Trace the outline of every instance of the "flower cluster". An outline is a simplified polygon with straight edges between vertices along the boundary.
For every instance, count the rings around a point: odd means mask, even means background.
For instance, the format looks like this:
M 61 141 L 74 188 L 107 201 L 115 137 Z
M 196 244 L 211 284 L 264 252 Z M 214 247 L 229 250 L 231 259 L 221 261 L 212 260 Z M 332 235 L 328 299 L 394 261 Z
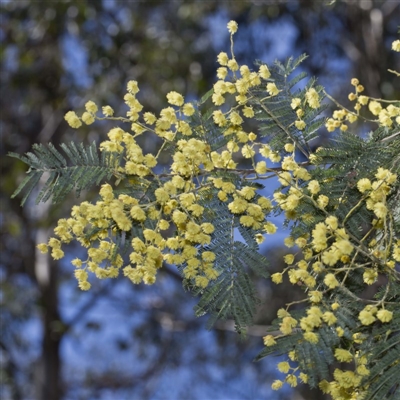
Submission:
M 168 106 L 157 114 L 145 111 L 138 97 L 139 87 L 136 81 L 129 81 L 124 99 L 128 109 L 125 117 L 115 117 L 111 106 L 101 107 L 104 117 L 98 116 L 98 106 L 89 100 L 81 117 L 71 110 L 64 117 L 72 128 L 106 119 L 127 124 L 129 128 L 113 127 L 100 145 L 101 151 L 118 155 L 114 176 L 117 182 L 124 182 L 124 190 L 109 182 L 101 186 L 96 203 L 85 202 L 73 207 L 70 218 L 60 220 L 55 230 L 56 237 L 37 247 L 44 253 L 50 250 L 54 260 L 64 257 L 62 246 L 76 239 L 87 251 L 86 259 L 74 259 L 75 276 L 82 291 L 91 288 L 89 272 L 99 279 L 114 278 L 121 273 L 135 284 L 153 284 L 164 262 L 178 266 L 184 278 L 201 290 L 206 288 L 224 272 L 218 260 L 218 251 L 211 251 L 210 246 L 219 236 L 213 210 L 208 208 L 212 201 L 225 210 L 231 221 L 232 231 L 236 225 L 249 234 L 256 243 L 263 243 L 266 234 L 274 234 L 278 228 L 268 219 L 272 211 L 284 213 L 288 222 L 309 227 L 301 234 L 292 234 L 285 239 L 285 245 L 292 250 L 284 256 L 285 267 L 270 277 L 275 284 L 281 284 L 286 278 L 291 284 L 304 288 L 305 298 L 278 311 L 279 334 L 264 336 L 265 347 L 277 347 L 280 340 L 297 333 L 300 342 L 318 346 L 323 329 L 334 336 L 333 356 L 336 361 L 354 366 L 347 369 L 334 369 L 332 381 L 320 380 L 319 387 L 335 399 L 355 399 L 355 394 L 363 392 L 363 380 L 369 373 L 369 359 L 359 348 L 364 341 L 363 330 L 374 324 L 388 324 L 394 317 L 393 308 L 386 307 L 385 296 L 376 300 L 362 299 L 348 290 L 348 282 L 357 275 L 366 287 L 376 283 L 382 273 L 394 281 L 399 279 L 395 263 L 400 261 L 400 240 L 394 232 L 392 211 L 387 203 L 399 178 L 392 170 L 380 167 L 351 183 L 339 198 L 331 198 L 325 187 L 333 177 L 321 175 L 320 170 L 326 167 L 319 156 L 325 149 L 319 148 L 313 153 L 303 146 L 306 136 L 312 133 L 310 115 L 316 116 L 323 99 L 322 88 L 311 85 L 292 95 L 276 77 L 272 68 L 262 63 L 254 72 L 248 65 L 239 65 L 233 53 L 233 36 L 239 27 L 232 21 L 228 23 L 232 46 L 231 55 L 221 51 L 217 58 L 218 67 L 211 97 L 212 109 L 206 125 L 196 104 L 186 101 L 182 94 L 172 91 L 166 95 Z M 381 127 L 389 128 L 400 123 L 400 107 L 390 103 L 385 107 L 382 101 L 362 95 L 364 88 L 356 78 L 351 80 L 354 90 L 349 96 L 349 101 L 355 101 L 354 112 L 340 106 L 325 123 L 329 132 L 338 128 L 344 133 L 349 125 L 362 118 L 360 111 L 366 105 Z M 273 389 L 280 389 L 285 382 L 294 388 L 299 382 L 307 383 L 310 377 L 298 366 L 290 366 L 299 360 L 300 354 L 291 349 L 288 360 L 278 364 L 278 370 L 286 375 L 285 380 L 275 380 Z M 257 120 L 273 121 L 286 138 L 280 148 L 265 141 L 262 125 L 248 124 Z M 352 333 L 341 321 L 341 312 L 346 305 L 342 303 L 340 293 L 346 293 L 356 304 L 354 311 L 358 326 Z M 359 210 L 365 211 L 370 219 L 367 231 L 357 237 L 348 223 Z M 145 154 L 137 139 L 142 134 L 152 135 L 160 144 L 157 154 Z M 256 183 L 275 177 L 281 186 L 271 198 L 263 197 Z M 286 106 L 290 121 L 286 127 L 268 105 L 280 100 L 287 95 Z M 171 154 L 171 163 L 160 173 L 160 156 L 165 150 Z M 344 213 L 337 212 L 339 205 L 349 202 L 346 192 L 351 191 L 354 203 Z M 209 135 L 216 130 L 224 140 L 222 146 L 215 146 Z M 299 317 L 290 307 L 304 304 L 304 313 Z M 125 259 L 120 253 L 121 242 L 129 251 Z M 249 168 L 239 168 L 243 159 L 248 163 Z M 299 149 L 307 161 L 299 161 Z M 399 52 L 399 44 L 395 42 L 392 47 Z

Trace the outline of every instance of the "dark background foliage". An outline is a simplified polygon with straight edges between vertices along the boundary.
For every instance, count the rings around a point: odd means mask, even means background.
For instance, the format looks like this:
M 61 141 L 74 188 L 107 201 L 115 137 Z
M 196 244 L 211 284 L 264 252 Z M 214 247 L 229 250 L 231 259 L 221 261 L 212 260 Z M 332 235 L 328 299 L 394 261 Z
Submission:
M 205 93 L 215 80 L 216 55 L 229 47 L 226 23 L 233 18 L 240 24 L 235 46 L 238 61 L 250 65 L 256 58 L 268 62 L 305 52 L 311 54 L 302 68 L 316 76 L 332 95 L 346 104 L 350 78 L 356 75 L 365 86 L 369 96 L 399 99 L 400 85 L 386 69 L 399 69 L 399 60 L 390 48 L 398 29 L 400 7 L 397 0 L 289 1 L 116 1 L 106 0 L 56 1 L 2 0 L 0 28 L 1 96 L 0 100 L 1 158 L 1 247 L 0 280 L 1 306 L 0 373 L 1 399 L 201 399 L 322 399 L 321 394 L 303 387 L 271 393 L 268 385 L 280 375 L 275 369 L 276 358 L 266 359 L 256 364 L 251 361 L 262 348 L 262 336 L 278 308 L 300 294 L 286 287 L 273 287 L 267 282 L 257 281 L 261 303 L 255 323 L 246 341 L 240 341 L 228 321 L 219 323 L 212 331 L 205 330 L 206 319 L 193 317 L 194 299 L 180 287 L 180 275 L 171 268 L 163 268 L 158 284 L 153 287 L 133 286 L 122 279 L 108 282 L 96 282 L 90 292 L 82 293 L 76 287 L 69 261 L 81 252 L 78 247 L 70 246 L 65 262 L 56 263 L 35 251 L 36 243 L 45 241 L 58 218 L 65 217 L 75 200 L 72 195 L 63 206 L 53 207 L 48 203 L 37 206 L 31 200 L 22 210 L 18 200 L 9 198 L 24 175 L 25 165 L 5 156 L 10 151 L 21 153 L 29 151 L 33 143 L 102 140 L 111 124 L 97 124 L 75 131 L 69 129 L 62 116 L 71 109 L 80 110 L 89 98 L 102 105 L 109 104 L 123 113 L 122 99 L 128 79 L 138 80 L 141 90 L 139 98 L 148 110 L 156 111 L 165 105 L 165 94 L 174 89 L 192 100 Z M 280 268 L 283 251 L 276 241 L 267 241 L 264 250 L 271 262 L 271 273 Z M 147 140 L 142 143 L 148 153 L 157 145 Z

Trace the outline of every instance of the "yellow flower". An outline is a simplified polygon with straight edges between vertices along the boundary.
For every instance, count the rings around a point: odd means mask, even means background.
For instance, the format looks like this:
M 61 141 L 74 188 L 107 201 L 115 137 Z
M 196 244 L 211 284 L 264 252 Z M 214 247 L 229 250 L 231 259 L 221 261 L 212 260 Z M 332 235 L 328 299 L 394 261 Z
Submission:
M 271 279 L 275 284 L 279 284 L 282 283 L 283 279 L 282 278 L 283 274 L 281 273 L 275 273 L 271 275 Z
M 358 367 L 357 365 L 356 371 L 358 375 L 364 376 L 368 376 L 370 373 L 370 371 L 364 366 L 366 365 L 359 365 Z
M 287 362 L 281 362 L 279 363 L 278 363 L 277 367 L 280 372 L 284 373 L 288 373 L 290 369 L 290 364 Z
M 234 59 L 230 59 L 232 60 L 229 60 L 227 64 L 228 68 L 232 71 L 237 71 L 239 68 L 237 61 Z
M 308 382 L 308 378 L 307 374 L 301 372 L 299 375 L 300 380 L 304 383 L 307 383 Z
M 328 226 L 333 230 L 336 230 L 338 226 L 338 222 L 337 217 L 333 216 L 328 216 L 325 221 Z
M 64 252 L 59 248 L 53 248 L 52 252 L 51 253 L 52 258 L 55 260 L 56 260 L 60 259 L 64 257 Z
M 107 117 L 113 116 L 114 112 L 115 111 L 111 108 L 113 107 L 107 106 L 103 106 L 102 109 L 103 114 Z
M 87 112 L 84 112 L 82 115 L 82 120 L 86 125 L 90 125 L 93 124 L 94 120 L 94 119 L 93 115 Z
M 359 314 L 359 319 L 363 325 L 369 325 L 373 323 L 376 319 L 371 312 L 364 309 Z
M 336 323 L 337 319 L 335 315 L 331 312 L 328 311 L 324 313 L 322 319 L 330 326 Z
M 309 294 L 310 301 L 314 303 L 318 303 L 322 300 L 323 296 L 323 293 L 319 291 L 310 291 Z
M 252 107 L 250 106 L 245 106 L 243 109 L 243 115 L 248 118 L 252 118 L 254 115 L 254 111 Z
M 360 192 L 363 193 L 366 191 L 371 189 L 371 184 L 370 180 L 366 178 L 361 178 L 357 183 L 357 187 Z
M 233 111 L 230 115 L 230 117 L 229 117 L 232 123 L 232 124 L 237 125 L 241 125 L 243 123 L 243 119 L 241 117 L 238 112 Z
M 363 280 L 366 284 L 371 285 L 375 282 L 376 282 L 378 276 L 378 272 L 376 270 L 370 269 L 366 269 L 364 273 L 363 274 Z
M 78 284 L 78 285 L 80 289 L 85 291 L 90 289 L 91 285 L 89 282 L 85 281 L 80 281 Z
M 322 262 L 326 265 L 331 266 L 335 265 L 338 261 L 340 257 L 340 252 L 337 251 L 333 249 L 328 250 L 330 251 L 324 251 L 324 253 L 322 255 Z
M 75 128 L 75 129 L 80 127 L 82 124 L 80 120 L 74 111 L 70 111 L 66 113 L 64 119 L 66 120 L 70 127 Z
M 39 251 L 43 254 L 47 253 L 48 251 L 48 247 L 45 243 L 41 243 L 36 246 Z
M 289 265 L 291 265 L 294 261 L 294 255 L 292 254 L 288 254 L 284 256 L 284 262 Z
M 136 220 L 141 221 L 142 221 L 146 220 L 146 216 L 145 212 L 138 206 L 136 205 L 131 208 L 130 213 L 131 217 Z
M 392 45 L 392 50 L 397 51 L 395 52 L 400 52 L 400 40 L 397 40 L 393 42 Z
M 265 161 L 261 161 L 256 164 L 255 171 L 259 174 L 265 174 L 267 171 L 267 166 Z
M 182 95 L 175 91 L 171 91 L 166 95 L 169 104 L 179 106 L 183 105 L 184 101 L 184 99 Z
M 320 190 L 320 186 L 318 181 L 317 180 L 313 180 L 309 182 L 307 188 L 308 186 L 308 190 L 312 193 L 310 194 L 317 194 Z
M 98 110 L 98 108 L 96 104 L 92 101 L 88 101 L 85 105 L 85 108 L 88 113 L 95 114 Z
M 237 22 L 233 21 L 232 19 L 229 23 L 228 21 L 227 27 L 230 34 L 232 35 L 237 32 L 238 28 L 238 26 Z
M 382 109 L 382 107 L 380 103 L 376 101 L 371 101 L 369 104 L 369 109 L 373 115 L 378 116 Z
M 318 195 L 317 201 L 318 205 L 323 209 L 327 206 L 329 202 L 329 198 L 328 197 L 324 195 L 320 195 L 319 197 Z
M 271 388 L 274 390 L 278 390 L 283 387 L 283 382 L 279 380 L 276 380 L 272 383 Z
M 380 321 L 384 323 L 389 322 L 392 320 L 393 316 L 393 312 L 383 309 L 382 309 L 377 312 L 377 317 Z
M 267 335 L 263 337 L 263 341 L 264 345 L 268 347 L 276 344 L 276 342 L 274 338 L 275 337 L 271 335 Z
M 335 247 L 339 250 L 342 255 L 349 255 L 351 254 L 353 250 L 353 246 L 349 240 L 344 239 L 342 240 L 337 240 L 334 244 Z
M 393 125 L 393 121 L 390 116 L 388 111 L 386 110 L 382 110 L 379 114 L 379 121 L 381 125 L 385 126 L 390 127 Z
M 359 96 L 358 99 L 358 103 L 360 103 L 362 105 L 367 105 L 369 100 L 370 99 L 366 96 L 362 95 L 363 96 Z
M 339 349 L 335 349 L 335 357 L 338 361 L 343 362 L 350 362 L 353 360 L 353 356 L 348 350 L 337 348 Z
M 324 281 L 325 285 L 329 287 L 331 289 L 335 288 L 335 287 L 339 286 L 339 283 L 336 278 L 334 274 L 330 273 L 325 276 Z
M 183 107 L 183 114 L 186 116 L 190 116 L 194 114 L 195 110 L 194 105 L 190 103 L 185 103 Z
M 320 107 L 319 96 L 317 92 L 314 88 L 311 88 L 306 92 L 305 97 L 310 107 L 315 109 L 316 108 Z
M 257 138 L 257 135 L 255 133 L 251 132 L 249 134 L 249 141 L 250 139 L 253 143 Z
M 259 68 L 259 72 L 258 72 L 260 77 L 264 79 L 268 79 L 271 75 L 271 74 L 269 70 L 267 65 L 261 65 Z
M 277 228 L 273 223 L 268 221 L 263 227 L 267 234 L 274 234 L 276 232 Z
M 286 144 L 285 144 L 284 148 L 286 152 L 292 153 L 293 152 L 295 148 L 293 144 L 292 143 L 288 143 Z
M 319 339 L 317 334 L 313 332 L 305 332 L 303 335 L 304 339 L 313 344 L 318 343 Z
M 277 87 L 275 83 L 268 83 L 266 87 L 267 91 L 268 92 L 270 96 L 276 96 L 280 91 Z
M 132 80 L 127 83 L 127 89 L 129 93 L 134 94 L 138 93 L 139 91 L 138 85 L 137 81 Z
M 301 105 L 301 99 L 299 98 L 293 98 L 291 102 L 291 108 L 295 110 L 297 108 Z
M 305 126 L 306 128 L 306 123 L 302 120 L 296 120 L 295 123 L 296 128 L 300 130 L 304 130 Z
M 380 202 L 378 202 L 373 206 L 373 210 L 375 214 L 377 217 L 382 219 L 385 218 L 388 212 L 388 210 L 384 203 Z
M 343 337 L 344 333 L 344 329 L 343 328 L 339 326 L 340 327 L 336 327 L 336 332 L 338 336 L 339 337 Z
M 334 310 L 334 311 L 338 309 L 340 306 L 340 304 L 336 302 L 331 305 L 332 310 Z
M 217 60 L 220 65 L 225 66 L 227 65 L 229 59 L 228 55 L 224 52 L 220 52 L 217 57 Z

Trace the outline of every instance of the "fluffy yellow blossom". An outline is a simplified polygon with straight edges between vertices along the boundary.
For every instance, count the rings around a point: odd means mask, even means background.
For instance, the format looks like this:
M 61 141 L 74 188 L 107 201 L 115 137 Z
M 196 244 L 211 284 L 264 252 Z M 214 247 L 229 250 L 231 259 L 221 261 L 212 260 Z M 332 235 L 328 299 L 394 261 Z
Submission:
M 386 206 L 383 202 L 378 202 L 373 206 L 373 210 L 376 216 L 383 219 L 385 218 L 388 212 L 388 210 Z
M 236 22 L 232 20 L 229 22 L 228 22 L 227 26 L 229 33 L 233 35 L 233 34 L 237 32 L 238 28 L 238 26 L 237 22 Z
M 347 350 L 338 348 L 336 349 L 335 350 L 335 357 L 338 361 L 343 362 L 351 362 L 353 359 L 353 355 Z
M 363 274 L 363 280 L 366 284 L 371 285 L 376 282 L 378 276 L 378 272 L 376 270 L 370 269 L 366 269 L 364 273 Z
M 271 75 L 270 70 L 269 72 L 268 66 L 264 64 L 259 67 L 259 72 L 258 72 L 260 77 L 264 79 L 268 79 Z
M 114 115 L 114 111 L 112 107 L 110 106 L 103 106 L 102 109 L 103 114 L 107 117 L 110 117 Z
M 317 334 L 314 332 L 308 331 L 310 332 L 305 332 L 303 335 L 304 339 L 313 344 L 318 343 L 319 339 Z
M 292 254 L 288 254 L 284 256 L 284 262 L 289 265 L 293 264 L 294 260 L 294 255 Z
M 60 259 L 64 257 L 64 252 L 59 248 L 53 248 L 52 252 L 51 253 L 51 257 L 55 260 L 56 260 Z
M 358 97 L 358 103 L 360 103 L 362 105 L 367 105 L 369 100 L 370 99 L 366 96 L 362 96 L 364 95 Z
M 295 123 L 296 128 L 300 130 L 304 130 L 305 126 L 306 128 L 306 123 L 302 120 L 296 120 Z
M 271 275 L 271 279 L 275 284 L 279 284 L 282 283 L 283 279 L 283 274 L 281 273 L 275 273 Z
M 295 148 L 293 144 L 292 143 L 288 143 L 284 145 L 284 147 L 285 151 L 291 153 L 293 152 Z
M 305 97 L 307 101 L 307 102 L 311 108 L 318 108 L 320 105 L 318 92 L 313 88 L 311 88 L 306 92 Z
M 393 312 L 383 309 L 382 309 L 378 311 L 376 315 L 379 320 L 384 323 L 389 322 L 392 320 L 393 316 Z
M 393 42 L 392 45 L 392 50 L 397 51 L 395 52 L 400 52 L 400 40 L 397 40 Z
M 382 107 L 380 103 L 376 101 L 371 101 L 368 107 L 372 114 L 376 116 L 378 116 L 381 111 L 382 111 Z
M 309 294 L 310 301 L 314 303 L 318 303 L 322 300 L 323 296 L 323 293 L 319 291 L 310 291 Z
M 376 174 L 375 175 L 376 178 L 380 180 L 385 180 L 387 184 L 392 184 L 396 181 L 397 177 L 397 175 L 392 173 L 388 170 L 381 167 L 379 167 Z
M 85 108 L 88 113 L 95 114 L 98 110 L 98 108 L 96 104 L 92 101 L 88 101 L 85 105 Z
M 43 254 L 47 253 L 48 251 L 48 247 L 45 243 L 41 243 L 36 246 L 39 251 Z
M 359 319 L 363 325 L 369 325 L 373 323 L 377 319 L 373 316 L 372 312 L 365 309 L 359 313 Z
M 66 113 L 64 119 L 66 120 L 70 127 L 75 128 L 75 129 L 79 128 L 82 124 L 80 120 L 74 111 L 70 111 Z
M 263 227 L 266 233 L 269 234 L 273 234 L 275 233 L 277 229 L 276 225 L 271 222 L 267 221 L 269 222 L 265 223 Z
M 138 84 L 137 81 L 133 80 L 132 80 L 127 83 L 127 91 L 132 94 L 135 94 L 139 92 Z
M 168 103 L 172 105 L 179 106 L 183 105 L 184 101 L 184 100 L 183 96 L 175 91 L 172 91 L 168 93 L 166 97 L 167 97 Z
M 343 337 L 344 333 L 344 329 L 342 327 L 338 326 L 337 328 L 336 326 L 336 332 L 338 336 L 339 337 Z
M 280 91 L 277 87 L 275 83 L 269 82 L 266 87 L 267 91 L 270 96 L 276 96 Z
M 285 373 L 285 374 L 289 372 L 290 368 L 290 364 L 287 362 L 282 362 L 278 363 L 277 367 L 280 372 Z
M 291 102 L 291 108 L 295 110 L 297 108 L 301 105 L 301 99 L 299 98 L 293 98 Z
M 270 335 L 267 335 L 263 337 L 263 341 L 264 345 L 268 347 L 271 346 L 275 345 L 276 343 L 274 336 Z
M 327 196 L 323 195 L 319 195 L 317 199 L 317 202 L 319 206 L 323 209 L 327 206 L 329 202 L 329 198 Z
M 325 276 L 324 281 L 325 285 L 329 287 L 331 289 L 333 289 L 339 285 L 339 283 L 336 278 L 334 274 L 330 273 Z
M 363 193 L 366 191 L 371 189 L 371 184 L 370 180 L 366 178 L 361 178 L 357 183 L 357 187 L 360 192 Z
M 330 227 L 332 230 L 336 230 L 338 227 L 338 222 L 337 217 L 333 216 L 328 216 L 325 221 L 326 225 Z
M 309 182 L 307 187 L 311 193 L 311 194 L 315 194 L 319 193 L 320 190 L 320 186 L 318 181 L 317 180 L 313 180 Z
M 232 71 L 237 71 L 239 68 L 239 66 L 236 60 L 234 59 L 230 59 L 227 64 L 228 68 Z
M 220 65 L 225 66 L 227 65 L 229 59 L 228 55 L 224 52 L 220 52 L 217 57 L 217 60 Z
M 337 319 L 333 312 L 328 311 L 324 313 L 322 319 L 330 326 L 336 323 L 337 321 Z
M 285 383 L 280 380 L 274 380 L 274 381 L 271 386 L 272 389 L 275 390 L 279 390 L 283 385 Z

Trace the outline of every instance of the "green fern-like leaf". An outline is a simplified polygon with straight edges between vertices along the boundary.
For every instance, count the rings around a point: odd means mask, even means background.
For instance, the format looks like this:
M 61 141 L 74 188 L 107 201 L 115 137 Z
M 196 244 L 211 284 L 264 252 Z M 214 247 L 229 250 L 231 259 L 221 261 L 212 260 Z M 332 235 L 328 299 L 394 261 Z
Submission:
M 98 185 L 104 179 L 110 179 L 118 167 L 120 160 L 120 156 L 115 153 L 102 152 L 100 158 L 97 152 L 97 147 L 95 141 L 90 145 L 86 146 L 81 143 L 78 145 L 72 142 L 69 144 L 62 144 L 61 147 L 68 158 L 66 158 L 51 144 L 47 145 L 39 144 L 34 145 L 32 151 L 23 156 L 13 153 L 9 153 L 9 156 L 19 159 L 30 167 L 25 178 L 11 197 L 15 197 L 22 192 L 25 192 L 20 205 L 23 205 L 43 176 L 46 180 L 36 199 L 36 204 L 41 201 L 45 202 L 51 197 L 54 204 L 61 202 L 70 191 L 75 188 L 78 198 L 81 191 L 94 185 Z

